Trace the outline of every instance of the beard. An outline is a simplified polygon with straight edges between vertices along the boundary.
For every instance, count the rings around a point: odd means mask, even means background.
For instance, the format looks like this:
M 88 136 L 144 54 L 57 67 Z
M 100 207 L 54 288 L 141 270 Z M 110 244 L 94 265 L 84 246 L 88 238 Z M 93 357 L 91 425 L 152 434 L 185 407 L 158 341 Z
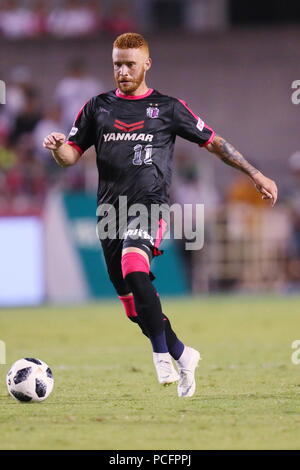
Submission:
M 144 71 L 140 71 L 142 72 L 135 78 L 128 78 L 123 80 L 119 78 L 117 79 L 118 78 L 115 79 L 118 87 L 121 92 L 125 94 L 131 94 L 135 92 L 139 87 L 143 81 L 145 75 Z

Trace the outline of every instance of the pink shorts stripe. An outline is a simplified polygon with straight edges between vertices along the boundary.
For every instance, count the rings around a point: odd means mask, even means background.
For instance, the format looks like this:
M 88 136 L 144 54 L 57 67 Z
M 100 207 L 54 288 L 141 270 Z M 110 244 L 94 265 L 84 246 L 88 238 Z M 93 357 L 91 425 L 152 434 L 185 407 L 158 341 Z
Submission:
M 129 252 L 122 256 L 121 262 L 123 278 L 124 278 L 129 274 L 133 272 L 144 272 L 148 274 L 149 274 L 150 267 L 149 269 L 149 263 L 144 256 L 138 253 L 134 252 Z
M 156 233 L 155 238 L 155 245 L 154 243 L 155 248 L 158 248 L 165 233 L 167 228 L 167 224 L 165 220 L 161 218 L 160 220 L 159 218 L 159 226 Z

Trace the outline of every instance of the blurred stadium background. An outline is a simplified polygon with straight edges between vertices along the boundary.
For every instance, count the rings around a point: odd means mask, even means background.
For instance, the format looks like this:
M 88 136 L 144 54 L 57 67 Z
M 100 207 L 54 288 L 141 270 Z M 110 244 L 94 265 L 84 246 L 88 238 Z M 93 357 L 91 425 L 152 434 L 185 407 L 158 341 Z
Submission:
M 176 149 L 172 202 L 205 204 L 205 242 L 203 250 L 187 252 L 179 241 L 166 241 L 166 253 L 154 268 L 157 278 L 156 285 L 161 294 L 178 295 L 224 292 L 271 293 L 300 292 L 300 175 L 299 106 L 292 103 L 292 81 L 299 79 L 300 47 L 300 6 L 287 1 L 283 11 L 280 1 L 269 2 L 228 0 L 69 0 L 48 2 L 44 0 L 0 1 L 0 79 L 6 83 L 6 103 L 0 106 L 0 306 L 77 302 L 114 296 L 104 265 L 95 229 L 97 175 L 94 151 L 89 151 L 77 166 L 67 169 L 59 168 L 42 146 L 43 137 L 54 130 L 68 133 L 77 111 L 89 97 L 114 87 L 111 62 L 111 46 L 116 35 L 130 30 L 144 34 L 149 41 L 154 63 L 147 82 L 163 92 L 183 99 L 219 133 L 231 142 L 265 174 L 278 182 L 280 199 L 273 210 L 263 201 L 247 178 L 197 147 L 178 138 Z

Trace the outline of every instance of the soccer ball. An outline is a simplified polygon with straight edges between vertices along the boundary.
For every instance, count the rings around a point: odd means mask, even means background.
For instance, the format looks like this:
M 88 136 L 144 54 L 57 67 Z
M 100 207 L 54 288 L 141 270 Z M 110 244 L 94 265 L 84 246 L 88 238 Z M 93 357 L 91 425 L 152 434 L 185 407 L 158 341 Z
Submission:
M 7 374 L 6 379 L 7 388 L 10 395 L 16 399 L 23 402 L 32 402 L 43 401 L 49 396 L 52 391 L 54 383 L 52 371 L 46 363 L 36 358 L 23 358 L 14 363 Z

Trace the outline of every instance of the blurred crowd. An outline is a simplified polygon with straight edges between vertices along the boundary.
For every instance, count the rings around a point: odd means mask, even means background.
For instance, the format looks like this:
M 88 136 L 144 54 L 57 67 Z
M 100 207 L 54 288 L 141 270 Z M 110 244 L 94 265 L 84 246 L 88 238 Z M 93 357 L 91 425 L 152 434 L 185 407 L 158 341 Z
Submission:
M 240 172 L 233 172 L 231 183 L 221 186 L 215 182 L 215 175 L 211 165 L 205 165 L 205 160 L 199 163 L 199 159 L 194 159 L 186 153 L 177 154 L 172 197 L 174 201 L 182 206 L 186 204 L 204 204 L 204 250 L 186 251 L 186 242 L 191 242 L 191 233 L 186 233 L 182 240 L 178 240 L 178 246 L 183 258 L 191 292 L 232 291 L 255 292 L 259 291 L 300 292 L 300 150 L 290 155 L 287 160 L 290 175 L 288 188 L 284 188 L 279 177 L 275 179 L 279 187 L 279 198 L 275 207 L 271 208 L 269 203 L 263 200 L 250 179 Z M 188 215 L 191 220 L 190 227 L 194 233 L 196 227 L 195 210 Z M 260 164 L 249 158 L 253 165 L 260 169 Z
M 136 30 L 137 26 L 132 17 L 129 1 L 123 0 L 119 0 L 107 5 L 103 6 L 101 0 L 62 0 L 58 1 L 36 0 L 1 0 L 0 5 L 0 36 L 11 39 L 34 38 L 39 38 L 46 35 L 63 38 L 74 37 L 96 34 L 100 31 L 112 32 L 117 34 L 126 30 Z
M 68 190 L 84 190 L 87 184 L 85 171 L 83 162 L 66 172 L 61 169 L 52 158 L 50 152 L 42 147 L 42 143 L 45 136 L 54 131 L 62 132 L 68 135 L 75 117 L 82 106 L 89 98 L 104 91 L 104 86 L 100 81 L 89 74 L 84 61 L 79 58 L 75 58 L 70 63 L 63 78 L 57 83 L 53 99 L 47 107 L 43 107 L 39 89 L 35 86 L 31 72 L 26 66 L 18 66 L 12 70 L 6 93 L 6 104 L 0 107 L 0 206 L 2 214 L 6 212 L 22 213 L 27 211 L 40 210 L 48 190 L 54 186 L 62 187 Z

